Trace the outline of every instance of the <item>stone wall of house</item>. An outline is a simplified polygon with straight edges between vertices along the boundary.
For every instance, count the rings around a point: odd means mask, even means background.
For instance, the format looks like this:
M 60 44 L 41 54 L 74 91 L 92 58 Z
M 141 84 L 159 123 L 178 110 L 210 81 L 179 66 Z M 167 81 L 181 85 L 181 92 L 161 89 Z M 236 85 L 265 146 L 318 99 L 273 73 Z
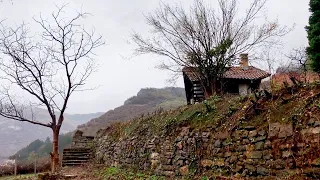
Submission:
M 263 176 L 274 175 L 286 169 L 301 169 L 306 168 L 317 169 L 320 165 L 320 121 L 312 122 L 298 131 L 292 124 L 282 125 L 278 123 L 270 124 L 268 129 L 264 130 L 260 130 L 251 126 L 239 128 L 230 133 L 224 132 L 217 133 L 210 129 L 202 131 L 190 129 L 189 127 L 181 127 L 176 130 L 178 136 L 137 136 L 114 141 L 108 133 L 99 135 L 96 140 L 96 147 L 95 158 L 97 162 L 105 164 L 109 166 L 115 166 L 151 171 L 159 175 L 172 176 L 186 176 L 194 172 L 199 173 L 223 172 L 230 175 L 247 176 Z
M 249 89 L 249 88 L 248 84 L 239 84 L 239 93 L 241 96 L 245 96 L 251 93 Z

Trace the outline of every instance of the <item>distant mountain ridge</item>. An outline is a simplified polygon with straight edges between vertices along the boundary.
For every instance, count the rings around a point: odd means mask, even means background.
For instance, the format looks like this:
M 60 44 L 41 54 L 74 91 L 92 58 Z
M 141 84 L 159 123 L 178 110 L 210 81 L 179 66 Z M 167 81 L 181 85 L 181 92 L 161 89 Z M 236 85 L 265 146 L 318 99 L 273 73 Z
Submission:
M 185 96 L 185 92 L 184 88 L 176 87 L 167 87 L 165 88 L 159 88 L 161 89 L 153 88 L 144 88 L 139 91 L 136 96 L 131 97 L 126 100 L 123 105 L 109 111 L 97 118 L 92 119 L 88 123 L 78 126 L 78 129 L 82 131 L 87 135 L 92 135 L 93 137 L 99 129 L 104 128 L 111 124 L 111 123 L 125 121 L 135 118 L 144 114 L 153 112 L 161 107 L 165 110 L 172 109 L 179 107 L 186 104 Z
M 6 157 L 11 155 L 15 152 L 29 144 L 31 142 L 37 139 L 43 139 L 43 140 L 47 137 L 52 135 L 52 131 L 48 128 L 24 122 L 15 121 L 10 119 L 5 118 L 0 116 L 0 157 Z M 65 114 L 65 120 L 61 129 L 61 133 L 67 133 L 75 130 L 77 126 L 86 122 L 93 118 L 98 117 L 104 113 L 94 113 L 90 114 Z M 37 108 L 36 113 L 37 119 L 45 122 L 50 118 L 46 110 Z

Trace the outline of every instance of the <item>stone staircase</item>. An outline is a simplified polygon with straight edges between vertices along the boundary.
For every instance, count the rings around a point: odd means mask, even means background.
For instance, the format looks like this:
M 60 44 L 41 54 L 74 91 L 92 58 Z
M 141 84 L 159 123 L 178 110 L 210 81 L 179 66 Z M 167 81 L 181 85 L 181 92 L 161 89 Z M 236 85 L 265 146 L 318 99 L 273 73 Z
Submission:
M 88 163 L 91 158 L 92 160 L 93 155 L 92 144 L 94 137 L 88 136 L 82 136 L 83 132 L 79 131 L 77 131 L 74 136 L 73 138 L 71 147 L 63 150 L 62 165 L 63 166 L 77 166 L 82 165 Z
M 193 96 L 194 102 L 201 102 L 205 99 L 204 97 L 204 93 L 201 85 L 200 82 L 197 82 L 193 84 Z

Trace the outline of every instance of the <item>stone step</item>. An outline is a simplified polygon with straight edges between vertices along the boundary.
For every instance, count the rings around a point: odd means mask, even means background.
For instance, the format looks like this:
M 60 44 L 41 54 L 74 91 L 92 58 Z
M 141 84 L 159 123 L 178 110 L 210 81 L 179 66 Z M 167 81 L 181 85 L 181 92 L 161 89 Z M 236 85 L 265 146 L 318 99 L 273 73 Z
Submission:
M 75 157 L 77 158 L 73 157 L 63 157 L 62 160 L 66 160 L 69 161 L 70 160 L 81 161 L 90 159 L 90 157 Z M 74 159 L 71 159 L 72 158 Z
M 80 163 L 83 162 L 89 162 L 87 161 L 89 160 L 85 159 L 78 160 L 80 159 L 76 160 L 62 160 L 62 163 L 75 162 L 75 163 L 80 162 Z
M 94 155 L 92 154 L 63 154 L 63 157 L 75 158 L 80 157 L 91 157 Z
M 63 152 L 64 155 L 87 155 L 92 154 L 92 152 Z
M 63 160 L 86 160 L 90 159 L 90 156 L 63 156 Z
M 88 160 L 64 160 L 63 162 L 62 160 L 62 165 L 78 164 L 80 165 L 81 164 L 85 164 L 89 162 Z
M 90 148 L 66 148 L 68 149 L 64 149 L 63 152 L 80 152 L 78 151 L 83 152 L 90 152 L 93 150 Z
M 76 152 L 78 153 L 74 152 L 76 153 L 63 153 L 64 156 L 89 156 L 93 153 L 86 153 Z
M 68 166 L 80 166 L 86 163 L 63 163 L 62 165 L 63 167 Z

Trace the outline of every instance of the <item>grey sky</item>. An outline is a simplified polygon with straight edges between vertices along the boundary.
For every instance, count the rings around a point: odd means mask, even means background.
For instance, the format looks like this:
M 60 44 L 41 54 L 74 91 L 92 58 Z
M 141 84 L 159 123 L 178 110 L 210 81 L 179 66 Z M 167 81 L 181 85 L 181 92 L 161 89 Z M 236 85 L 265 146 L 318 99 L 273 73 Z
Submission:
M 92 91 L 78 93 L 73 96 L 68 107 L 68 113 L 87 113 L 100 111 L 104 112 L 122 104 L 125 99 L 136 94 L 140 88 L 149 87 L 156 87 L 158 88 L 170 85 L 165 81 L 170 77 L 170 73 L 166 71 L 162 71 L 154 68 L 157 64 L 157 57 L 147 55 L 134 58 L 130 60 L 122 57 L 129 57 L 133 52 L 134 45 L 127 42 L 130 38 L 130 33 L 134 30 L 143 34 L 148 33 L 148 26 L 145 24 L 144 13 L 152 12 L 159 4 L 159 0 L 72 0 L 67 1 L 61 0 L 12 0 L 12 3 L 6 1 L 0 4 L 0 18 L 6 20 L 10 25 L 19 24 L 23 21 L 30 23 L 31 30 L 35 32 L 39 29 L 32 22 L 32 17 L 39 15 L 40 11 L 45 16 L 49 16 L 55 8 L 54 3 L 60 5 L 67 2 L 71 11 L 81 9 L 92 14 L 84 23 L 87 28 L 95 27 L 96 31 L 102 35 L 106 41 L 106 45 L 100 48 L 97 52 L 98 63 L 100 64 L 98 72 L 92 75 L 87 87 L 101 86 L 97 89 Z M 267 6 L 269 19 L 279 18 L 280 24 L 290 26 L 296 24 L 295 30 L 284 38 L 285 46 L 283 50 L 284 53 L 293 47 L 303 46 L 307 45 L 306 33 L 304 29 L 308 22 L 308 0 L 269 0 Z M 164 2 L 175 3 L 182 2 L 186 6 L 192 4 L 192 0 L 167 0 Z M 181 78 L 177 81 L 177 86 L 184 86 Z M 247 4 L 250 0 L 240 0 L 241 4 Z M 282 59 L 282 57 L 277 58 Z

